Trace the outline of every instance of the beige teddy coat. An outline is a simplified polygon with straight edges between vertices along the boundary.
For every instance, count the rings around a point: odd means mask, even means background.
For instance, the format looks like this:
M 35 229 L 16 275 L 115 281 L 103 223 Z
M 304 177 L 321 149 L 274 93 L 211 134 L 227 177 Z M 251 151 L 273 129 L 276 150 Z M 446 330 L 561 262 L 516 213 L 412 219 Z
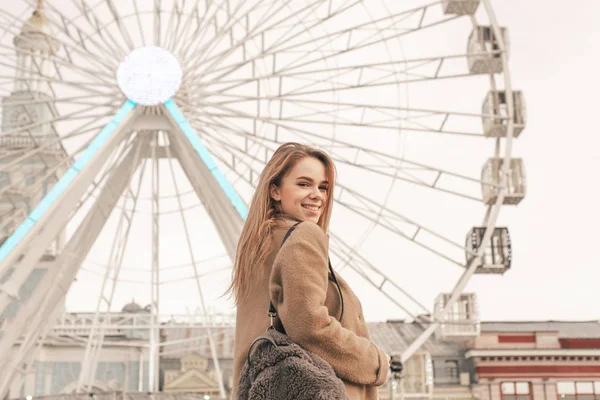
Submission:
M 343 380 L 350 400 L 377 400 L 377 386 L 384 384 L 390 367 L 385 353 L 371 341 L 367 325 L 364 319 L 361 303 L 344 279 L 335 274 L 342 289 L 344 304 L 342 323 L 338 321 L 341 311 L 340 295 L 328 267 L 328 237 L 316 223 L 304 222 L 297 226 L 280 250 L 280 245 L 287 230 L 299 220 L 287 216 L 274 229 L 271 240 L 272 248 L 262 268 L 262 273 L 257 282 L 249 290 L 249 295 L 237 306 L 237 316 L 234 355 L 234 392 L 251 343 L 269 327 L 269 319 L 267 313 L 270 299 L 278 312 L 278 330 L 283 323 L 286 333 L 295 343 L 321 357 L 332 366 L 337 376 Z

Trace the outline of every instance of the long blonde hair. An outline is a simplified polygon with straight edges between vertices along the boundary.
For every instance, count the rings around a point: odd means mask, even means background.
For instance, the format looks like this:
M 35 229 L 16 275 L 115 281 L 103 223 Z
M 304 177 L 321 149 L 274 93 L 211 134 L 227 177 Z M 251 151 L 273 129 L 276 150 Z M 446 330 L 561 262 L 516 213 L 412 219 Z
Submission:
M 325 167 L 327 178 L 329 183 L 327 195 L 326 206 L 318 222 L 322 229 L 327 232 L 331 216 L 335 178 L 335 167 L 333 161 L 325 152 L 309 146 L 296 143 L 285 143 L 278 148 L 268 162 L 260 175 L 256 189 L 251 201 L 247 218 L 239 239 L 233 273 L 232 282 L 228 292 L 234 294 L 236 305 L 244 299 L 252 282 L 258 278 L 259 272 L 271 248 L 272 232 L 277 220 L 282 214 L 281 203 L 273 199 L 270 194 L 270 188 L 272 184 L 280 186 L 282 180 L 296 164 L 300 160 L 306 157 L 313 157 L 322 162 Z

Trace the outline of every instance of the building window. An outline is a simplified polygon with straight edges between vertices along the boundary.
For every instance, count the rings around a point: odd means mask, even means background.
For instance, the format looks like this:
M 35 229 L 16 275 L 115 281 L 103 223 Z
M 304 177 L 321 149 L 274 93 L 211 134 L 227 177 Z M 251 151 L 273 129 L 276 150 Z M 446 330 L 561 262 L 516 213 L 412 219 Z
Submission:
M 530 382 L 502 382 L 501 385 L 502 400 L 531 400 L 531 388 Z
M 9 172 L 0 172 L 0 189 L 2 189 L 10 185 L 11 181 Z
M 556 384 L 559 400 L 600 400 L 600 381 L 593 382 L 593 381 L 568 381 L 564 382 L 559 382 Z
M 444 368 L 445 372 L 445 376 L 450 380 L 459 380 L 458 362 L 453 360 L 449 361 L 445 361 Z
M 45 395 L 46 368 L 46 363 L 42 362 L 36 362 L 35 388 L 35 392 L 34 392 L 36 396 L 41 396 Z

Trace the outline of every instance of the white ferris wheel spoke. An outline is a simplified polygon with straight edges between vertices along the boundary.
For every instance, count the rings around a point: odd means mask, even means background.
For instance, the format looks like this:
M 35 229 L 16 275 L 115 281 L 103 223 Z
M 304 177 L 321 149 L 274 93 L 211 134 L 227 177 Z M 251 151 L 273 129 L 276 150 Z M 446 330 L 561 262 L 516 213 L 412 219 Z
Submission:
M 439 179 L 444 175 L 463 180 L 470 183 L 497 186 L 492 182 L 488 182 L 444 170 L 406 159 L 401 157 L 397 157 L 347 143 L 335 138 L 331 147 L 332 157 L 335 161 L 366 169 L 373 173 L 391 176 L 396 169 L 401 173 L 405 173 L 401 164 L 406 164 L 422 170 L 431 172 L 435 174 L 434 179 L 429 179 L 429 183 L 416 179 L 394 175 L 395 179 L 403 180 L 412 183 L 425 186 L 436 190 L 470 199 L 476 201 L 481 201 L 481 199 L 466 194 L 443 188 L 437 186 Z M 226 129 L 231 133 L 248 139 L 259 145 L 263 145 L 270 140 L 266 138 L 262 138 L 251 132 L 232 127 L 226 123 L 219 123 L 215 116 L 202 116 L 201 124 L 206 123 L 220 129 Z M 285 125 L 280 122 L 267 119 L 255 118 L 285 129 L 302 137 L 310 142 L 316 141 L 321 142 L 331 140 L 312 132 Z M 347 148 L 356 151 L 356 156 L 350 160 L 336 154 L 338 148 Z M 357 159 L 363 154 L 370 162 L 363 164 Z M 375 160 L 386 161 L 383 165 L 373 164 Z M 282 144 L 276 139 L 271 141 L 275 145 Z M 385 169 L 393 170 L 387 173 Z
M 207 79 L 220 80 L 226 76 L 234 72 L 249 62 L 269 56 L 276 56 L 276 54 L 300 52 L 301 54 L 292 61 L 283 66 L 278 66 L 274 71 L 281 73 L 307 66 L 315 63 L 319 63 L 341 55 L 346 55 L 392 39 L 397 39 L 419 30 L 435 26 L 438 24 L 449 21 L 456 17 L 451 17 L 425 25 L 420 23 L 416 26 L 396 33 L 395 29 L 391 29 L 394 33 L 377 37 L 379 33 L 371 34 L 370 28 L 366 32 L 372 35 L 355 43 L 350 42 L 353 36 L 361 37 L 361 31 L 369 27 L 374 23 L 388 22 L 392 26 L 396 23 L 395 18 L 401 15 L 407 14 L 411 15 L 417 12 L 425 13 L 425 11 L 429 6 L 424 7 L 384 18 L 350 27 L 337 32 L 329 33 L 319 37 L 312 37 L 304 42 L 289 44 L 285 47 L 281 48 L 270 48 L 249 59 L 229 67 L 226 67 L 224 73 L 220 70 L 203 72 Z M 341 38 L 347 38 L 346 45 L 340 49 L 328 51 L 325 55 L 321 54 L 322 48 L 332 41 Z M 216 76 L 210 75 L 214 72 L 222 72 Z M 308 50 L 301 47 L 309 45 Z M 308 57 L 316 53 L 317 57 Z
M 292 24 L 291 28 L 282 35 L 266 49 L 264 44 L 265 38 L 265 33 L 275 28 L 280 24 L 287 21 L 292 18 L 298 21 L 295 17 L 296 13 L 285 16 L 283 20 L 277 21 L 277 24 L 270 24 L 258 31 L 248 35 L 235 45 L 234 49 L 240 46 L 244 46 L 247 41 L 256 39 L 259 35 L 261 38 L 261 52 L 252 58 L 243 60 L 243 62 L 229 66 L 225 66 L 218 69 L 213 69 L 214 65 L 201 71 L 204 76 L 209 69 L 215 72 L 220 72 L 227 69 L 227 73 L 218 78 L 222 78 L 238 69 L 249 62 L 253 63 L 258 60 L 265 57 L 271 56 L 282 49 L 276 49 L 277 46 L 289 39 L 293 39 L 295 35 L 308 31 L 318 26 L 333 17 L 353 7 L 358 4 L 362 3 L 362 0 L 357 0 L 336 10 L 331 10 L 326 16 L 307 26 L 303 22 L 296 25 Z M 299 17 L 310 16 L 303 12 L 311 13 L 316 5 L 325 3 L 321 0 L 317 0 L 300 10 Z M 213 61 L 219 62 L 224 58 L 225 52 L 221 52 L 206 60 Z M 298 45 L 299 46 L 324 38 L 320 37 L 315 38 L 313 37 L 308 42 L 304 42 Z M 297 32 L 292 29 L 295 28 L 304 28 L 304 31 Z M 293 50 L 293 48 L 287 48 L 284 50 Z
M 429 313 L 428 309 L 406 291 L 399 286 L 391 279 L 362 256 L 354 249 L 346 243 L 338 236 L 334 233 L 329 233 L 332 239 L 332 251 L 340 260 L 343 264 L 338 266 L 338 269 L 342 269 L 346 265 L 350 266 L 351 268 L 379 290 L 381 291 L 387 283 L 399 292 L 392 296 L 383 291 L 387 298 L 414 319 L 415 315 L 410 312 L 407 305 L 397 299 L 401 298 L 405 301 L 408 300 L 411 305 L 416 305 L 422 312 Z M 381 279 L 377 283 L 370 275 L 365 272 L 368 270 L 375 273 Z M 401 296 L 396 295 L 399 293 Z
M 400 130 L 404 132 L 417 132 L 483 138 L 484 134 L 480 132 L 469 132 L 444 129 L 448 119 L 459 114 L 447 113 L 436 111 L 430 113 L 417 110 L 405 109 L 388 109 L 378 106 L 358 106 L 340 103 L 319 102 L 320 104 L 330 106 L 329 110 L 314 108 L 312 113 L 296 115 L 282 115 L 286 103 L 297 105 L 303 103 L 303 99 L 285 99 L 273 98 L 272 101 L 279 102 L 280 115 L 275 118 L 257 116 L 244 113 L 228 106 L 234 102 L 206 103 L 207 106 L 216 108 L 225 113 L 212 113 L 214 117 L 258 120 L 263 122 L 277 124 L 284 127 L 294 123 L 359 126 L 396 132 Z M 404 111 L 404 116 L 392 116 L 388 111 Z M 337 115 L 340 111 L 357 110 L 352 114 L 346 112 L 344 117 Z M 428 118 L 432 120 L 431 125 L 416 121 Z M 367 111 L 370 115 L 368 117 L 369 122 L 365 122 Z M 477 117 L 481 119 L 482 115 L 472 115 Z M 243 102 L 251 100 L 249 98 Z M 307 117 L 317 117 L 312 119 Z M 330 119 L 321 117 L 330 117 Z
M 348 164 L 357 167 L 361 167 L 374 173 L 389 176 L 395 179 L 401 180 L 420 185 L 446 193 L 458 196 L 480 202 L 481 199 L 451 190 L 438 187 L 436 185 L 442 175 L 446 175 L 474 183 L 479 184 L 483 183 L 495 186 L 493 182 L 485 182 L 477 179 L 464 176 L 401 158 L 396 158 L 390 155 L 371 151 L 367 149 L 357 147 L 342 142 L 336 141 L 336 145 L 332 146 L 331 153 L 334 161 Z M 265 141 L 269 141 L 269 139 L 256 137 L 249 132 L 242 131 L 223 124 L 216 122 L 214 118 L 207 118 L 214 122 L 207 121 L 204 117 L 201 124 L 206 124 L 210 126 L 214 126 L 218 129 L 225 129 L 234 134 L 242 136 L 246 139 L 263 146 Z M 402 163 L 411 165 L 417 168 L 435 173 L 435 178 L 428 183 L 410 176 L 409 178 L 398 176 L 398 171 L 402 174 L 407 174 L 401 166 Z M 357 156 L 350 160 L 336 155 L 335 147 L 350 147 L 357 152 Z M 378 159 L 386 158 L 388 162 L 381 166 L 370 163 L 364 165 L 357 161 L 359 154 L 366 154 L 372 161 L 374 156 Z M 316 135 L 319 139 L 324 139 L 319 136 L 306 131 L 300 133 L 312 136 L 303 138 L 306 140 L 314 140 Z M 244 157 L 244 153 L 239 148 L 235 150 L 240 151 L 240 157 Z M 281 143 L 275 141 L 271 141 L 272 144 L 277 145 Z M 391 172 L 387 172 L 381 168 L 387 168 Z M 215 134 L 213 138 L 219 135 Z
M 82 42 L 88 40 L 91 42 L 106 54 L 111 54 L 114 60 L 117 61 L 127 54 L 126 49 L 122 48 L 112 35 L 109 30 L 105 29 L 96 15 L 94 8 L 96 8 L 102 4 L 102 2 L 97 2 L 93 8 L 88 5 L 86 1 L 81 1 L 71 0 L 73 5 L 81 14 L 73 19 L 67 24 L 65 24 L 67 30 L 72 26 L 78 23 L 76 20 L 82 16 L 90 24 L 94 31 L 82 37 L 80 29 L 76 28 L 80 37 Z M 99 37 L 102 43 L 102 44 L 92 39 L 92 35 Z M 109 38 L 105 37 L 106 34 Z
M 186 218 L 184 214 L 183 207 L 179 193 L 179 187 L 178 187 L 173 165 L 170 149 L 168 146 L 166 149 L 168 162 L 171 176 L 177 198 L 178 205 L 180 210 L 180 215 L 183 228 L 185 234 L 185 238 L 190 259 L 192 263 L 196 286 L 198 293 L 203 314 L 208 317 L 208 313 L 204 294 L 202 289 L 198 267 L 194 261 L 194 257 L 193 246 Z M 206 330 L 210 346 L 214 365 L 216 371 L 219 390 L 222 395 L 225 395 L 225 391 L 217 354 L 215 343 L 211 329 L 208 326 Z
M 218 12 L 226 5 L 225 2 L 221 2 L 217 7 L 213 7 L 214 2 L 210 2 L 210 6 L 207 1 L 204 13 L 195 32 L 197 39 L 191 40 L 184 51 L 183 50 L 182 56 L 187 60 L 194 56 L 188 55 L 191 49 L 191 54 L 196 54 L 200 53 L 202 49 L 197 46 L 203 44 L 204 38 L 208 31 L 213 28 L 217 30 L 216 21 Z M 183 67 L 186 71 L 190 69 L 189 64 L 185 63 L 184 62 Z M 194 49 L 190 48 L 194 43 Z
M 244 50 L 244 62 L 236 67 L 236 69 L 250 62 L 254 63 L 255 59 L 246 59 L 246 44 L 260 36 L 263 35 L 262 45 L 264 48 L 264 34 L 275 27 L 279 27 L 290 19 L 297 19 L 303 16 L 309 16 L 314 9 L 314 6 L 324 1 L 322 0 L 316 0 L 297 11 L 280 19 L 273 21 L 273 17 L 277 15 L 280 10 L 286 8 L 285 3 L 274 10 L 267 9 L 267 11 L 273 11 L 269 14 L 262 15 L 250 33 L 246 28 L 247 33 L 244 37 L 233 44 L 227 49 L 213 56 L 207 57 L 212 54 L 208 51 L 200 54 L 195 63 L 191 65 L 190 70 L 195 71 L 201 76 L 205 75 L 210 71 L 220 71 L 220 69 L 215 69 L 216 66 L 226 60 L 228 55 L 241 48 Z M 293 24 L 280 38 L 279 41 L 289 37 L 294 28 Z M 248 13 L 239 18 L 239 20 L 248 18 Z M 234 25 L 228 28 L 233 29 Z M 207 67 L 204 65 L 210 63 Z M 268 25 L 264 26 L 267 21 Z
M 219 10 L 226 4 L 229 8 L 229 2 L 226 3 L 222 3 L 209 20 L 203 24 L 203 28 L 199 37 L 195 44 L 195 48 L 191 53 L 197 55 L 195 56 L 186 57 L 189 61 L 184 66 L 185 70 L 193 71 L 197 70 L 204 54 L 209 54 L 213 47 L 217 46 L 226 35 L 231 31 L 237 22 L 246 16 L 235 17 L 245 3 L 241 2 L 237 7 L 232 15 L 229 11 L 228 13 L 231 19 L 227 22 L 230 23 L 230 27 L 225 26 L 217 31 L 217 20 L 216 20 Z M 205 43 L 202 43 L 209 26 L 214 26 L 216 31 L 213 37 Z
M 459 266 L 463 266 L 464 264 L 436 250 L 425 244 L 418 241 L 418 235 L 423 232 L 442 240 L 451 245 L 463 251 L 468 251 L 464 246 L 402 215 L 397 212 L 390 209 L 384 204 L 379 203 L 353 190 L 341 182 L 335 184 L 342 190 L 337 192 L 336 203 L 345 206 L 348 210 L 356 213 L 367 219 L 375 222 L 401 237 L 410 241 Z M 264 163 L 264 160 L 251 156 L 234 146 L 230 144 L 225 143 L 209 133 L 205 130 L 205 134 L 209 135 L 213 140 L 222 146 L 226 146 L 231 153 L 238 153 L 238 163 L 243 164 L 249 169 L 253 169 L 254 175 L 259 176 L 261 169 L 259 166 L 250 164 L 246 159 L 250 159 L 259 163 Z M 398 227 L 398 222 L 405 224 L 412 230 L 412 233 L 408 233 Z M 231 167 L 232 164 L 213 153 L 213 155 Z M 239 174 L 239 178 L 246 179 L 244 174 Z M 387 218 L 393 218 L 395 223 L 389 222 Z M 345 200 L 348 196 L 344 196 L 346 193 L 352 198 Z M 355 200 L 354 204 L 350 204 L 349 200 Z M 237 173 L 232 167 L 232 172 Z M 362 209 L 356 205 L 365 207 Z
M 106 324 L 100 324 L 100 316 L 106 314 L 110 311 L 116 288 L 132 224 L 133 214 L 128 215 L 124 207 L 120 215 L 109 256 L 108 267 L 105 272 L 96 309 L 94 316 L 93 327 L 88 339 L 84 356 L 84 362 L 79 377 L 77 391 L 80 391 L 84 384 L 90 391 L 92 388 L 92 381 L 95 375 L 97 360 L 104 340 Z M 142 139 L 138 137 L 133 150 L 134 154 L 132 163 L 129 171 L 121 171 L 130 176 L 125 186 L 130 187 L 133 178 L 134 170 L 139 164 L 141 150 L 148 142 L 147 138 Z M 137 196 L 141 190 L 143 174 L 143 170 L 139 175 L 136 194 L 133 201 L 134 210 L 137 200 Z
M 134 50 L 135 46 L 126 25 L 119 14 L 118 10 L 113 0 L 107 0 L 107 4 L 110 10 L 111 14 L 112 14 L 122 36 L 128 47 L 129 52 L 130 51 Z

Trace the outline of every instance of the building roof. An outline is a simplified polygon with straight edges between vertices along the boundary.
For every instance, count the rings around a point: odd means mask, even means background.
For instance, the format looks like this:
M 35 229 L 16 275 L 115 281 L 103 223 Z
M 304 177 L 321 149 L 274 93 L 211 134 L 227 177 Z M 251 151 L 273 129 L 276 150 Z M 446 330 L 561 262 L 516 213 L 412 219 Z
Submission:
M 600 338 L 600 321 L 507 321 L 495 322 L 481 322 L 481 332 L 509 332 L 516 333 L 521 332 L 525 333 L 542 332 L 557 332 L 559 338 Z M 403 321 L 390 321 L 383 323 L 368 323 L 372 340 L 389 354 L 405 350 L 424 331 L 424 327 L 416 323 L 407 323 Z M 457 342 L 438 340 L 434 333 L 424 344 L 421 349 L 428 352 L 434 357 L 450 357 L 461 356 L 466 349 Z
M 397 322 L 390 321 L 383 323 L 370 323 L 368 324 L 372 340 L 385 351 L 389 354 L 401 352 L 417 339 L 424 329 L 421 325 L 413 323 Z M 435 335 L 431 335 L 421 348 L 429 353 L 433 356 L 459 356 L 465 351 L 459 344 L 449 341 L 443 341 L 436 339 Z
M 127 304 L 122 308 L 122 312 L 125 313 L 140 313 L 149 312 L 148 306 L 145 308 L 138 304 L 133 300 L 132 301 L 132 302 Z
M 594 321 L 517 321 L 481 322 L 481 332 L 558 332 L 559 338 L 600 338 L 600 320 Z

